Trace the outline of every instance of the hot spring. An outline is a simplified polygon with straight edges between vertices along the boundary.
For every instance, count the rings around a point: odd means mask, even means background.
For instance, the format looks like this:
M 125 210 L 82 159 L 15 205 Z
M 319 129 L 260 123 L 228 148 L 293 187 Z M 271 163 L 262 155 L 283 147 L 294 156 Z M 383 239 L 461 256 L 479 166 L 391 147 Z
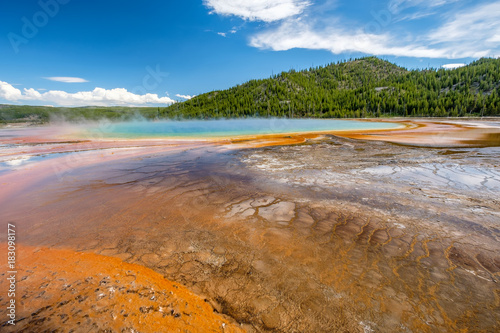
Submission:
M 177 137 L 184 138 L 190 137 L 201 138 L 229 137 L 251 135 L 266 135 L 290 133 L 324 132 L 331 131 L 368 130 L 393 129 L 403 126 L 395 123 L 348 120 L 318 119 L 295 119 L 273 118 L 271 119 L 242 119 L 220 120 L 189 120 L 177 121 L 173 120 L 155 121 L 134 121 L 114 123 L 92 127 L 89 131 L 94 134 L 98 133 L 106 138 L 121 138 L 125 139 L 144 138 L 163 138 L 168 137 L 173 138 Z

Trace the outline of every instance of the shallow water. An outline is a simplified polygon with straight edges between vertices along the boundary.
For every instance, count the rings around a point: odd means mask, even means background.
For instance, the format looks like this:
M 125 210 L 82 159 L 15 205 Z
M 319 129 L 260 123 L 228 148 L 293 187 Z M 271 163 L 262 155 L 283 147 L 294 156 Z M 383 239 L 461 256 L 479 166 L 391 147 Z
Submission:
M 222 137 L 246 135 L 256 135 L 311 132 L 326 131 L 361 130 L 378 129 L 391 129 L 401 127 L 401 125 L 397 124 L 378 122 L 369 122 L 349 120 L 315 119 L 287 119 L 283 118 L 261 119 L 249 119 L 215 120 L 208 120 L 200 121 L 196 120 L 184 121 L 159 121 L 155 122 L 147 121 L 137 121 L 117 123 L 111 123 L 103 127 L 91 128 L 89 132 L 101 134 L 103 137 L 114 138 L 157 138 L 166 137 L 201 138 Z

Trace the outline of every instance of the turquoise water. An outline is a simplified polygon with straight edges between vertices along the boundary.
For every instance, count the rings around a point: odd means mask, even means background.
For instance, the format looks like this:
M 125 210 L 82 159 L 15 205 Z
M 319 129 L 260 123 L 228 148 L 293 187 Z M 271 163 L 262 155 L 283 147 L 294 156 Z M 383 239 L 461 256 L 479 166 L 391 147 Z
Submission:
M 197 120 L 175 121 L 171 120 L 159 121 L 135 121 L 109 124 L 91 129 L 91 132 L 98 133 L 103 136 L 109 138 L 139 138 L 186 137 L 203 138 L 228 137 L 246 135 L 255 135 L 276 134 L 310 132 L 328 131 L 371 129 L 390 129 L 400 127 L 399 124 L 376 122 L 367 122 L 351 120 L 316 119 L 287 119 L 275 118 L 273 119 L 242 119 L 220 120 Z

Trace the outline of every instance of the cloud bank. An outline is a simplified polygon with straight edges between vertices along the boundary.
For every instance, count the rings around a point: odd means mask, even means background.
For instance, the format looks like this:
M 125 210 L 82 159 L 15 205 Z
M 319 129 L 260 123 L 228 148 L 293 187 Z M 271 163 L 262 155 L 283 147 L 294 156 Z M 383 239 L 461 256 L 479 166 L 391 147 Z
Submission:
M 277 21 L 300 14 L 310 5 L 310 1 L 298 0 L 204 0 L 204 5 L 211 9 L 211 13 L 229 16 L 237 16 L 246 20 L 253 21 L 259 21 L 270 22 Z
M 142 95 L 132 93 L 123 88 L 105 89 L 97 87 L 91 91 L 85 91 L 73 93 L 69 93 L 64 91 L 52 90 L 42 93 L 32 88 L 20 90 L 6 82 L 0 80 L 0 98 L 10 102 L 27 101 L 46 102 L 57 105 L 64 106 L 111 106 L 115 105 L 140 106 L 145 106 L 153 104 L 171 104 L 176 102 L 168 97 L 160 97 L 156 94 L 149 93 Z

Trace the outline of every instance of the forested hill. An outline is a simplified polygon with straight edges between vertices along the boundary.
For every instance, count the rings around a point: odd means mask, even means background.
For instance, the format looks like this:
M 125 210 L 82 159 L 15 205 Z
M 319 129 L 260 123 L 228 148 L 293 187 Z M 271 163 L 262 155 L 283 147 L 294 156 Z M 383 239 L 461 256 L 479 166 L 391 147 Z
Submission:
M 369 57 L 305 70 L 284 72 L 267 79 L 253 80 L 226 90 L 209 92 L 182 103 L 176 103 L 166 108 L 152 107 L 83 107 L 73 108 L 11 105 L 0 105 L 0 123 L 19 122 L 39 123 L 60 118 L 72 121 L 84 119 L 100 119 L 104 118 L 120 120 L 133 119 L 139 115 L 148 119 L 169 118 L 196 118 L 200 119 L 229 117 L 339 117 L 379 117 L 402 116 L 424 117 L 459 116 L 500 116 L 500 59 L 481 59 L 461 68 L 450 70 L 416 70 L 410 71 L 375 57 Z
M 410 71 L 375 57 L 370 57 L 299 71 L 293 70 L 276 75 L 268 79 L 253 80 L 226 90 L 209 92 L 182 103 L 176 103 L 160 111 L 160 116 L 167 117 L 209 118 L 216 117 L 276 116 L 297 117 L 373 117 L 396 116 L 500 116 L 500 59 L 481 59 L 463 67 L 451 70 L 414 70 Z

